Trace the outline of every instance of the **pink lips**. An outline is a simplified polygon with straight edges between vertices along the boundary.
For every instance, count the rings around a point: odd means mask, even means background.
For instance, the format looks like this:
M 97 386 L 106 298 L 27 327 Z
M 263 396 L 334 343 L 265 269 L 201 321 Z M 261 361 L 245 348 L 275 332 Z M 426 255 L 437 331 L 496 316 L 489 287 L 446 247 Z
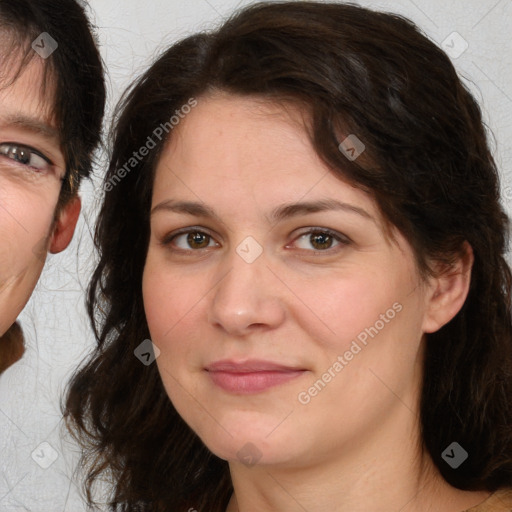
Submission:
M 297 368 L 285 366 L 268 361 L 256 360 L 251 360 L 240 363 L 227 360 L 219 361 L 205 367 L 214 384 L 231 393 L 242 394 L 248 394 L 261 392 L 272 387 L 289 381 L 303 374 L 305 370 Z

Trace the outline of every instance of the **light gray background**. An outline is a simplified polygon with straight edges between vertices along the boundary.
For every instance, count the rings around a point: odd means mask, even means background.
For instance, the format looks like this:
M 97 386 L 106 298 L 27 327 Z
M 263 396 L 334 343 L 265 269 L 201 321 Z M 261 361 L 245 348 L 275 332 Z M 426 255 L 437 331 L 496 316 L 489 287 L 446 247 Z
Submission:
M 91 348 L 91 336 L 84 306 L 84 293 L 94 262 L 90 232 L 95 218 L 94 183 L 82 185 L 83 211 L 74 240 L 66 253 L 49 257 L 40 283 L 21 317 L 27 343 L 26 356 L 0 378 L 0 511 L 79 512 L 85 510 L 73 478 L 76 447 L 63 433 L 59 406 L 65 385 L 73 369 Z M 492 144 L 502 175 L 503 202 L 510 213 L 512 202 L 512 2 L 508 0 L 360 0 L 359 4 L 406 15 L 414 21 L 439 45 L 451 45 L 458 54 L 468 44 L 467 49 L 453 60 L 461 76 L 465 78 L 482 106 L 485 120 L 493 134 Z M 97 26 L 102 53 L 109 71 L 109 110 L 117 100 L 121 91 L 143 70 L 156 53 L 175 40 L 218 23 L 236 7 L 250 2 L 228 0 L 90 0 L 90 15 Z M 45 470 L 32 459 L 32 454 L 40 461 L 49 465 L 52 454 L 58 458 Z M 100 177 L 103 169 L 97 168 Z

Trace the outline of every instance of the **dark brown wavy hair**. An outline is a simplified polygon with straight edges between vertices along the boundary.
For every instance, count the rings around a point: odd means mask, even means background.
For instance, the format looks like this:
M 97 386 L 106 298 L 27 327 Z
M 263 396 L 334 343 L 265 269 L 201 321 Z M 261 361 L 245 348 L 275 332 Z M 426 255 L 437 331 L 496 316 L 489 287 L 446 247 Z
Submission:
M 352 4 L 301 2 L 255 4 L 240 11 L 214 31 L 196 34 L 173 45 L 135 82 L 119 104 L 114 124 L 110 165 L 104 183 L 108 183 L 163 122 L 190 100 L 214 91 L 296 103 L 310 116 L 309 136 L 316 151 L 332 172 L 372 195 L 389 225 L 395 226 L 411 244 L 421 276 L 433 275 L 432 261 L 449 265 L 462 254 L 465 240 L 473 247 L 474 261 L 469 294 L 460 312 L 440 330 L 427 336 L 421 404 L 421 432 L 423 446 L 446 481 L 458 489 L 491 491 L 512 486 L 512 361 L 511 272 L 503 256 L 507 248 L 509 221 L 500 204 L 498 172 L 487 142 L 480 109 L 456 73 L 450 59 L 409 20 L 394 14 L 376 12 Z M 70 383 L 65 412 L 69 426 L 84 447 L 85 487 L 89 504 L 95 503 L 95 483 L 107 479 L 111 484 L 110 511 L 187 511 L 190 507 L 211 512 L 224 511 L 232 491 L 228 463 L 214 456 L 179 416 L 165 392 L 156 365 L 144 366 L 134 355 L 135 348 L 149 335 L 143 304 L 141 283 L 150 232 L 149 218 L 154 172 L 166 140 L 156 141 L 156 146 L 107 191 L 99 216 L 95 240 L 100 258 L 89 288 L 88 309 L 98 345 Z M 442 460 L 441 452 L 456 439 L 471 456 L 455 470 Z M 350 162 L 337 147 L 347 134 L 356 134 L 367 150 L 356 160 Z

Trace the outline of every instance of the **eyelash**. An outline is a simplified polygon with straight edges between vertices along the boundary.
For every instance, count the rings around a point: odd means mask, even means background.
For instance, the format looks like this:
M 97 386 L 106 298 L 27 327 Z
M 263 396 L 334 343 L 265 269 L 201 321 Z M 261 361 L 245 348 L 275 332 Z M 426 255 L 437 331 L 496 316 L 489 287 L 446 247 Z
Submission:
M 7 154 L 2 151 L 6 146 L 8 150 L 14 148 L 18 150 L 24 150 L 31 154 L 36 156 L 40 158 L 46 162 L 50 166 L 54 165 L 52 161 L 42 153 L 34 148 L 30 146 L 24 144 L 20 144 L 15 142 L 4 142 L 0 144 L 0 157 L 4 157 L 14 163 L 33 170 L 38 173 L 44 172 L 46 170 L 22 162 L 16 159 L 9 156 L 9 150 Z
M 306 231 L 299 234 L 293 241 L 298 240 L 309 235 L 318 234 L 330 236 L 339 244 L 324 250 L 314 249 L 298 249 L 310 253 L 329 254 L 351 244 L 353 242 L 346 236 L 326 228 L 314 227 L 316 228 L 310 228 Z M 198 228 L 185 228 L 167 236 L 162 240 L 161 245 L 168 247 L 172 245 L 172 242 L 182 235 L 195 234 L 200 234 L 210 238 L 209 242 L 215 238 L 208 233 Z M 207 249 L 211 249 L 211 247 L 204 247 L 206 248 L 194 249 L 189 249 L 173 248 L 176 252 L 189 253 L 195 252 L 196 253 Z

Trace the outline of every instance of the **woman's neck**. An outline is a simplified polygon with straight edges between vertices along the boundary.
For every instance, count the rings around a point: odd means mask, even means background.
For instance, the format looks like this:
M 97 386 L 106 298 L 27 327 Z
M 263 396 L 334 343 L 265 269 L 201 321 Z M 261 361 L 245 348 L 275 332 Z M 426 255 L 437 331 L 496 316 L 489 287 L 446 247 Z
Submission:
M 234 489 L 234 493 L 226 512 L 318 512 L 328 510 L 339 512 L 462 512 L 484 501 L 491 493 L 462 491 L 451 486 L 443 479 L 428 456 L 422 460 L 419 449 L 417 416 L 407 408 L 396 409 L 395 417 L 364 435 L 360 434 L 356 439 L 337 450 L 333 449 L 327 454 L 316 453 L 307 461 L 260 466 L 247 466 L 239 462 L 229 462 Z
M 268 469 L 255 472 L 253 478 L 234 482 L 235 490 L 225 512 L 317 512 L 334 509 L 338 512 L 408 512 L 462 512 L 478 505 L 489 498 L 491 493 L 463 491 L 452 487 L 444 481 L 430 482 L 419 486 L 411 485 L 407 490 L 405 485 L 400 485 L 398 478 L 382 478 L 379 485 L 370 474 L 369 478 L 357 473 L 358 482 L 354 482 L 354 488 L 350 488 L 347 481 L 339 477 L 338 485 L 332 477 L 323 479 L 313 478 L 309 479 L 304 475 L 298 473 L 294 477 Z M 389 484 L 386 489 L 385 481 Z

